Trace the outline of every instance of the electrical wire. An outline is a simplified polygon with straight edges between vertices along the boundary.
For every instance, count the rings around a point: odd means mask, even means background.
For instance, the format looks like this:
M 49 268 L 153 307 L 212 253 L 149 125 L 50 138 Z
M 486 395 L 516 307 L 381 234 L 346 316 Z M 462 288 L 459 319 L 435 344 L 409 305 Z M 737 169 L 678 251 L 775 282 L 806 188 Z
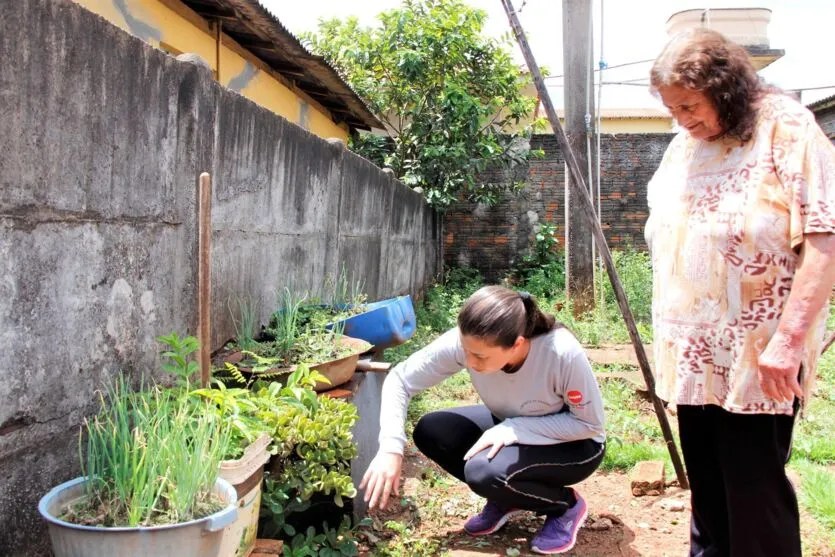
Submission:
M 653 62 L 656 60 L 654 59 L 649 59 L 630 62 L 613 65 L 606 68 L 607 69 L 612 69 L 646 63 Z M 548 80 L 549 79 L 556 79 L 565 77 L 565 74 L 562 74 L 554 76 L 546 76 L 542 79 Z M 597 72 L 600 70 L 595 70 L 593 71 Z

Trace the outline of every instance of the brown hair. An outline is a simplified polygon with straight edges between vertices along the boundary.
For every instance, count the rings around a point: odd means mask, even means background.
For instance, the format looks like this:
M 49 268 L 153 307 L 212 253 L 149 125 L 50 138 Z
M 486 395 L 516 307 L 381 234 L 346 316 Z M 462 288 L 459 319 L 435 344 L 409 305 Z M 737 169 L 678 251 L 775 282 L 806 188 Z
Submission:
M 724 134 L 744 142 L 752 137 L 757 115 L 758 102 L 767 93 L 780 91 L 776 88 L 765 84 L 757 74 L 744 48 L 718 32 L 704 28 L 696 28 L 676 35 L 670 40 L 656 60 L 650 72 L 650 87 L 655 95 L 660 87 L 678 85 L 703 92 L 713 102 Z
M 512 347 L 519 336 L 529 339 L 546 333 L 558 326 L 553 316 L 540 310 L 535 300 L 530 294 L 517 292 L 500 286 L 484 286 L 472 294 L 464 304 L 458 316 L 458 327 L 462 334 L 479 338 L 493 345 L 508 348 Z

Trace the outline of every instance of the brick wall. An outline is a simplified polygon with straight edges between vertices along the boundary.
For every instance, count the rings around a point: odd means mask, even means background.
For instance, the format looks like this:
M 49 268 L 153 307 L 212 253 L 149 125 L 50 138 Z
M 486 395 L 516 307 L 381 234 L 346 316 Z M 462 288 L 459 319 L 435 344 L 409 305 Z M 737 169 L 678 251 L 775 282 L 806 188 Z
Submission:
M 487 278 L 494 279 L 500 277 L 528 251 L 537 225 L 544 222 L 557 224 L 562 247 L 565 220 L 564 191 L 565 166 L 561 151 L 553 135 L 539 135 L 532 139 L 530 147 L 543 149 L 544 155 L 509 174 L 496 170 L 486 172 L 483 177 L 485 182 L 521 180 L 526 184 L 519 193 L 505 196 L 497 205 L 491 207 L 470 203 L 461 203 L 449 209 L 444 218 L 444 251 L 446 266 L 467 266 L 479 269 Z M 647 217 L 646 188 L 673 134 L 608 134 L 601 137 L 601 222 L 610 248 L 615 249 L 630 246 L 645 250 L 643 227 Z

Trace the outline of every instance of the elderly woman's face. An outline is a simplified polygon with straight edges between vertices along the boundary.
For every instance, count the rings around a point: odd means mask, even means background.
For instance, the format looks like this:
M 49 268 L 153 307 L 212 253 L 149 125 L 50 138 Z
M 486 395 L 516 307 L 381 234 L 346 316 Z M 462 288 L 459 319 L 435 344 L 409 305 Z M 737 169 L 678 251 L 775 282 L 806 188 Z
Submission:
M 712 101 L 703 92 L 676 84 L 658 87 L 658 91 L 664 104 L 669 110 L 679 125 L 687 130 L 691 136 L 697 139 L 709 141 L 720 137 L 723 131 L 719 122 L 718 114 Z

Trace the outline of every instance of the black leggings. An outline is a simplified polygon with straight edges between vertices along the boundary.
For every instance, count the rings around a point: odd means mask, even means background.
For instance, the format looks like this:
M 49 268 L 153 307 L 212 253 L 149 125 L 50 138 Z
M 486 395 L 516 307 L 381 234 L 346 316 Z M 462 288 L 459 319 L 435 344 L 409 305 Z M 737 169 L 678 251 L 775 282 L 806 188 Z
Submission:
M 482 451 L 464 462 L 463 457 L 484 432 L 500 422 L 483 404 L 432 412 L 423 416 L 416 425 L 413 435 L 414 441 L 419 450 L 449 473 L 465 483 L 476 493 L 505 509 L 521 509 L 549 515 L 561 515 L 576 502 L 573 491 L 566 487 L 586 479 L 597 469 L 604 456 L 604 445 L 589 439 L 550 445 L 515 445 L 503 447 L 491 461 L 487 459 L 488 450 Z

